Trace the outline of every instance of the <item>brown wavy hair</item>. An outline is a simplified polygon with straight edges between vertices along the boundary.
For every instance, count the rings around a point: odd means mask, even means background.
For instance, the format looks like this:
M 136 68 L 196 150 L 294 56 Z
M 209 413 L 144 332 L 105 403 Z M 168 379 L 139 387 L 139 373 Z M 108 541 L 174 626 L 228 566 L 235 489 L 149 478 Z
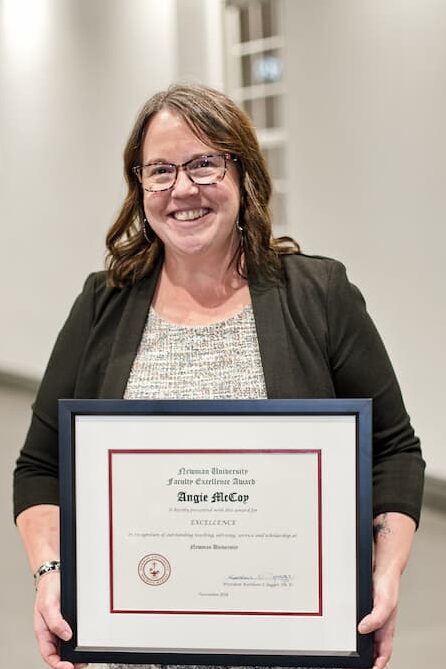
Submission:
M 142 146 L 148 125 L 155 114 L 161 110 L 167 108 L 179 115 L 201 141 L 223 152 L 236 155 L 240 178 L 240 200 L 239 223 L 243 230 L 241 243 L 234 259 L 239 273 L 265 279 L 277 279 L 280 275 L 279 253 L 299 253 L 299 245 L 289 237 L 272 238 L 269 204 L 272 188 L 271 179 L 250 118 L 229 98 L 221 92 L 204 86 L 175 84 L 151 97 L 141 109 L 124 150 L 124 170 L 128 191 L 117 217 L 106 236 L 107 256 L 106 263 L 108 284 L 115 287 L 133 284 L 150 272 L 163 250 L 163 242 L 152 232 L 149 243 L 144 233 L 144 214 L 142 188 L 132 168 L 142 163 Z

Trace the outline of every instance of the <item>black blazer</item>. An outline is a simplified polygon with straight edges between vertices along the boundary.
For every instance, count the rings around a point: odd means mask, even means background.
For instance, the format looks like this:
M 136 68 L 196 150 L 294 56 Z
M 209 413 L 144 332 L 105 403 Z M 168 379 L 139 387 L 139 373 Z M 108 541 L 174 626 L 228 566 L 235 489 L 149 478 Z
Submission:
M 250 281 L 250 290 L 268 398 L 300 398 L 373 397 L 374 467 L 374 514 L 395 510 L 410 515 L 418 522 L 421 503 L 424 465 L 418 440 L 414 435 L 391 364 L 378 333 L 366 311 L 364 300 L 356 287 L 349 283 L 343 265 L 335 260 L 301 254 L 282 257 L 284 273 L 282 283 L 266 284 Z M 161 261 L 152 273 L 131 288 L 106 288 L 104 271 L 89 276 L 56 342 L 34 404 L 32 422 L 15 471 L 14 502 L 15 515 L 36 503 L 58 504 L 57 398 L 122 398 L 145 324 L 161 266 Z

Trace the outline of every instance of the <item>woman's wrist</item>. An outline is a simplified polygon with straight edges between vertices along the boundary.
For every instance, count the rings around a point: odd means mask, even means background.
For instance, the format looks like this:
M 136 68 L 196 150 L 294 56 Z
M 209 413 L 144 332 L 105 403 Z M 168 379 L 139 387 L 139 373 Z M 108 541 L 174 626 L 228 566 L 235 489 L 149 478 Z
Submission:
M 375 574 L 389 575 L 396 575 L 400 577 L 404 571 L 408 560 L 415 530 L 415 523 L 412 518 L 403 514 L 395 512 L 382 513 L 374 519 L 374 538 L 375 542 L 374 551 L 374 570 Z
M 47 561 L 58 561 L 60 557 L 59 520 L 59 507 L 55 505 L 47 505 L 43 504 L 30 507 L 21 512 L 17 518 L 17 525 L 28 556 L 30 567 L 33 574 Z
M 37 591 L 39 582 L 42 577 L 52 572 L 56 571 L 60 571 L 61 567 L 61 564 L 59 560 L 50 560 L 42 563 L 37 570 L 33 573 L 35 590 Z

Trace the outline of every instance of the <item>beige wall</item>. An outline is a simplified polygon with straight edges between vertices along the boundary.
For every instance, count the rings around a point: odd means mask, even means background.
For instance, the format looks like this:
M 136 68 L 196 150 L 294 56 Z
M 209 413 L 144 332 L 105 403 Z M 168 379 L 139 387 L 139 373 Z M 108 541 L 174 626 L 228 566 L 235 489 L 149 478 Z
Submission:
M 290 138 L 288 158 L 290 183 L 289 214 L 292 230 L 307 252 L 337 257 L 346 263 L 351 279 L 360 286 L 394 362 L 414 424 L 423 440 L 430 473 L 446 478 L 446 425 L 444 419 L 446 364 L 446 206 L 444 197 L 446 173 L 446 3 L 441 0 L 286 0 L 288 39 L 287 85 Z
M 103 266 L 104 235 L 120 202 L 123 193 L 122 150 L 137 111 L 148 96 L 171 82 L 177 75 L 176 0 L 0 0 L 0 145 L 1 149 L 0 198 L 3 251 L 0 266 L 0 285 L 3 320 L 0 368 L 40 377 L 56 334 L 87 274 Z

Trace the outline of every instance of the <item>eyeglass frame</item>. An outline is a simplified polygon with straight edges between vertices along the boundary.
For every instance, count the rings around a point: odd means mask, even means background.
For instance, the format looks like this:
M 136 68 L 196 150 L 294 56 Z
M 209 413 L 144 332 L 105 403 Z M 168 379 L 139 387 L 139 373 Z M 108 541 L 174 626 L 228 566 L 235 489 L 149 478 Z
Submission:
M 144 167 L 155 165 L 164 165 L 176 168 L 175 169 L 175 177 L 173 182 L 169 187 L 158 189 L 151 189 L 143 186 L 143 189 L 149 192 L 161 192 L 173 189 L 177 181 L 180 170 L 184 170 L 186 175 L 193 184 L 199 186 L 215 185 L 224 179 L 227 171 L 227 161 L 230 160 L 234 162 L 238 162 L 238 157 L 228 152 L 224 153 L 217 153 L 198 155 L 181 164 L 177 164 L 160 161 L 155 161 L 132 167 L 132 171 L 136 176 L 139 182 L 142 186 L 142 179 L 141 172 Z M 201 184 L 196 182 L 187 171 L 187 166 L 193 161 L 213 157 L 224 157 L 224 169 L 221 177 L 215 181 Z

